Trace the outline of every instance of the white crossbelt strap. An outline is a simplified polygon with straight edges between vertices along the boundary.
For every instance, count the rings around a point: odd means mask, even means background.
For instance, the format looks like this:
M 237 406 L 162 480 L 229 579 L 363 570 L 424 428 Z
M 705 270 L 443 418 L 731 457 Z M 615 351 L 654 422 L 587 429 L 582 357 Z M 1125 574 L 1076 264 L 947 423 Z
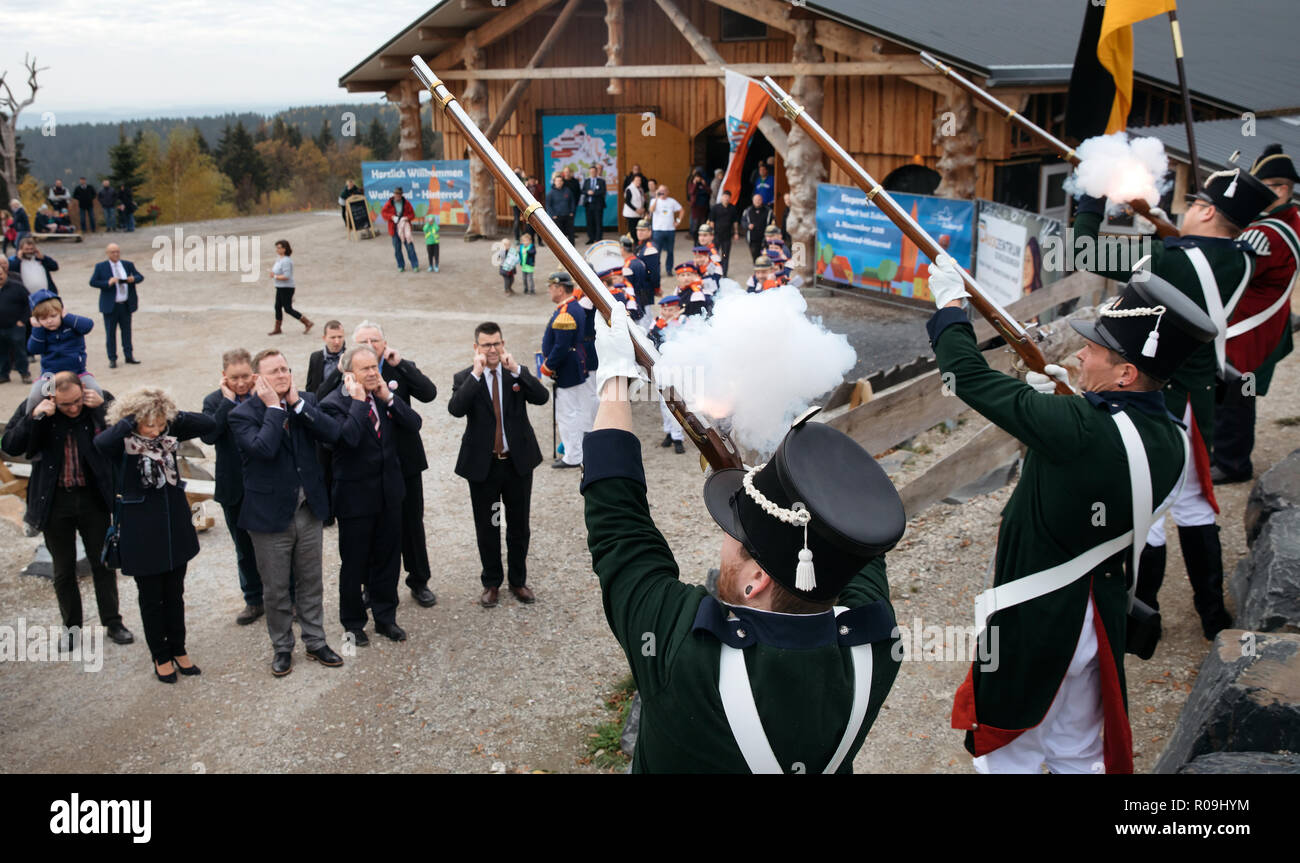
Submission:
M 780 774 L 785 773 L 777 759 L 764 732 L 754 699 L 745 662 L 743 650 L 722 644 L 719 671 L 719 690 L 726 716 L 734 738 L 751 772 L 755 774 Z M 871 689 L 873 656 L 870 643 L 852 647 L 850 651 L 854 669 L 854 693 L 852 707 L 843 738 L 823 772 L 831 775 L 838 770 L 857 736 L 865 719 Z M 835 606 L 836 615 L 848 610 L 844 607 Z
M 1114 555 L 1132 546 L 1134 585 L 1130 590 L 1130 598 L 1136 585 L 1137 562 L 1150 525 L 1176 498 L 1176 493 L 1167 497 L 1157 514 L 1151 511 L 1152 487 L 1145 448 L 1131 419 L 1122 411 L 1111 416 L 1118 428 L 1128 459 L 1135 528 L 1141 526 L 1141 531 L 1130 530 L 1119 536 L 1093 547 L 1073 558 L 1055 566 L 984 591 L 975 598 L 975 627 L 978 638 L 985 628 L 988 620 L 994 613 L 1047 594 L 1070 584 Z M 1184 436 L 1185 457 L 1190 458 L 1190 449 Z
M 1242 280 L 1225 306 L 1222 301 L 1214 273 L 1203 251 L 1196 246 L 1185 250 L 1186 255 L 1193 266 L 1202 290 L 1208 314 L 1216 326 L 1215 348 L 1217 368 L 1221 373 L 1225 368 L 1226 359 L 1227 321 L 1238 303 L 1253 272 L 1253 259 L 1244 253 L 1245 267 Z
M 1286 289 L 1278 299 L 1266 309 L 1229 326 L 1226 332 L 1226 338 L 1230 340 L 1261 325 L 1273 317 L 1280 309 L 1288 304 L 1293 289 L 1300 276 L 1300 241 L 1287 223 L 1273 219 L 1268 219 L 1256 224 L 1273 228 L 1283 239 L 1291 250 L 1296 268 Z

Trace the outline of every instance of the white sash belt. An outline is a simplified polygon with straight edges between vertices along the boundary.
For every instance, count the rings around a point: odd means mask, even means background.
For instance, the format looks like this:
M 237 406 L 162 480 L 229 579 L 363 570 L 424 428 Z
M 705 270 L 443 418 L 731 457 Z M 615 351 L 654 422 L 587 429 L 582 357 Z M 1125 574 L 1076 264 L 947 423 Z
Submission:
M 727 720 L 735 740 L 751 772 L 755 774 L 781 774 L 786 773 L 778 761 L 765 734 L 755 703 L 742 649 L 730 647 L 724 643 L 721 647 L 719 671 L 719 690 Z M 854 694 L 849 720 L 839 745 L 822 773 L 833 774 L 838 770 L 857 736 L 865 719 L 871 690 L 873 656 L 871 643 L 850 648 L 854 671 Z M 835 606 L 836 615 L 848 610 L 844 607 Z
M 1091 548 L 1077 556 L 1060 564 L 984 591 L 975 598 L 975 625 L 977 639 L 994 613 L 1047 594 L 1070 584 L 1131 544 L 1133 583 L 1130 589 L 1130 604 L 1137 585 L 1138 560 L 1150 526 L 1176 499 L 1188 472 L 1191 450 L 1184 432 L 1183 437 L 1185 457 L 1183 475 L 1174 491 L 1167 497 L 1157 512 L 1152 512 L 1152 486 L 1145 448 L 1131 419 L 1122 411 L 1111 416 L 1119 431 L 1128 459 L 1130 485 L 1132 492 L 1134 529 Z

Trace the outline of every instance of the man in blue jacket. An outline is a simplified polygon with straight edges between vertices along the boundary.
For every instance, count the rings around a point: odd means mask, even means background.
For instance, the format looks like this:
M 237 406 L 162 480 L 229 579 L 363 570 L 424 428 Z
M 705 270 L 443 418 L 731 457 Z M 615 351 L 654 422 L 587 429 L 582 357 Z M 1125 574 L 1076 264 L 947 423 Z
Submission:
M 329 503 L 314 442 L 332 445 L 339 439 L 339 424 L 318 409 L 313 395 L 296 390 L 288 363 L 279 351 L 263 350 L 253 358 L 256 398 L 245 400 L 228 413 L 228 422 L 241 454 L 244 493 L 237 524 L 250 536 L 261 578 L 266 619 L 274 653 L 271 672 L 278 677 L 291 672 L 294 641 L 289 587 L 291 574 L 295 581 L 300 626 L 308 657 L 330 667 L 342 666 L 342 659 L 327 645 L 323 623 L 322 549 L 322 521 L 329 516 Z
M 110 368 L 117 368 L 117 331 L 120 326 L 123 353 L 127 364 L 140 364 L 134 357 L 131 333 L 131 317 L 138 307 L 138 297 L 136 287 L 144 278 L 130 261 L 122 260 L 118 244 L 110 243 L 106 248 L 107 260 L 96 264 L 89 284 L 100 290 L 99 310 L 103 314 L 106 332 L 107 352 Z
M 573 283 L 567 272 L 557 271 L 548 276 L 548 291 L 552 302 L 556 304 L 544 334 L 541 349 L 545 358 L 541 367 L 542 374 L 554 380 L 557 430 L 564 445 L 564 456 L 552 463 L 552 468 L 576 468 L 582 465 L 582 435 L 590 430 L 586 383 L 588 376 L 582 344 L 582 335 L 586 327 L 586 312 L 572 293 Z

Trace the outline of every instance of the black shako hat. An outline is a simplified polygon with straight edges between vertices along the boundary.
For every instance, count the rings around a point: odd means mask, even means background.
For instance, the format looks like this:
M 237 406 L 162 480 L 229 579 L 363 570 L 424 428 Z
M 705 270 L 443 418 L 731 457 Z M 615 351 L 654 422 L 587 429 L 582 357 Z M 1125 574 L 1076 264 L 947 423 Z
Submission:
M 1291 182 L 1300 184 L 1300 177 L 1297 173 L 1292 158 L 1284 153 L 1280 144 L 1274 143 L 1268 145 L 1252 165 L 1250 173 L 1259 180 L 1276 179 L 1284 179 Z
M 1217 329 L 1207 313 L 1166 280 L 1148 273 L 1139 273 L 1146 278 L 1135 278 L 1125 285 L 1120 295 L 1111 302 L 1100 307 L 1096 321 L 1071 321 L 1071 326 L 1085 338 L 1115 351 L 1143 372 L 1162 383 L 1166 382 L 1196 349 L 1215 338 Z
M 1257 178 L 1240 167 L 1211 174 L 1206 180 L 1201 190 L 1186 197 L 1188 203 L 1198 199 L 1214 206 L 1233 224 L 1244 229 L 1268 206 L 1276 199 L 1274 193 Z
M 846 585 L 869 561 L 893 548 L 904 533 L 906 520 L 901 499 L 884 471 L 862 447 L 845 434 L 825 424 L 807 422 L 813 410 L 796 422 L 767 463 L 751 469 L 724 469 L 713 474 L 704 485 L 705 506 L 722 530 L 740 542 L 766 573 L 785 588 L 806 599 L 821 602 L 834 599 Z

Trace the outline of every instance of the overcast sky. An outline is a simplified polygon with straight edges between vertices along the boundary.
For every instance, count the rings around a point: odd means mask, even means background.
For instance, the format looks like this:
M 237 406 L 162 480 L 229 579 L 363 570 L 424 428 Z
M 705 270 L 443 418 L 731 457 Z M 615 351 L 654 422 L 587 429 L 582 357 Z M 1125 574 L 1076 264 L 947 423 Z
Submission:
M 378 4 L 341 0 L 229 0 L 214 3 L 197 0 L 112 0 L 36 0 L 19 11 L 9 7 L 0 44 L 0 70 L 9 70 L 6 80 L 21 100 L 27 93 L 23 53 L 35 54 L 40 66 L 50 68 L 40 74 L 37 101 L 21 115 L 22 126 L 38 124 L 42 112 L 66 113 L 68 122 L 89 119 L 127 119 L 209 107 L 217 111 L 285 107 L 347 101 L 379 101 L 381 94 L 348 94 L 338 86 L 338 78 L 434 5 L 434 0 L 389 0 Z

